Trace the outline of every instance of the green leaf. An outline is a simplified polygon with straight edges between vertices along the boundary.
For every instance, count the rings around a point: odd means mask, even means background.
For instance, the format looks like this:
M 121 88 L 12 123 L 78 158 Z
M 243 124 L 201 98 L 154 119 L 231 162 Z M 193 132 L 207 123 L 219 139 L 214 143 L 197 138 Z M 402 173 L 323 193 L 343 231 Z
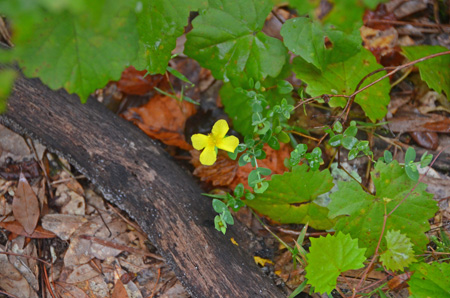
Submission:
M 352 148 L 358 143 L 358 139 L 357 139 L 354 137 L 344 137 L 342 140 L 342 146 L 348 150 L 354 149 Z
M 151 73 L 164 73 L 171 56 L 171 51 L 176 47 L 176 39 L 184 33 L 184 27 L 188 24 L 188 20 L 190 12 L 206 6 L 207 0 L 148 0 L 146 1 L 139 1 L 136 8 L 137 24 L 137 29 L 139 33 L 139 54 L 133 64 L 137 69 L 145 69 Z
M 338 183 L 339 190 L 331 195 L 331 202 L 328 206 L 330 218 L 346 215 L 339 218 L 335 226 L 335 230 L 350 234 L 353 238 L 358 238 L 360 246 L 368 248 L 366 256 L 373 255 L 379 238 L 383 224 L 383 220 L 386 208 L 388 214 L 409 193 L 416 183 L 408 178 L 404 170 L 396 160 L 388 165 L 378 161 L 372 174 L 376 190 L 376 195 L 366 193 L 358 183 L 351 181 Z M 415 189 L 387 220 L 386 225 L 386 230 L 400 230 L 413 242 L 416 253 L 422 252 L 428 242 L 425 232 L 430 228 L 428 221 L 438 209 L 436 202 L 432 199 L 433 195 L 426 192 L 426 184 L 420 183 Z M 386 244 L 382 243 L 381 250 L 386 250 Z
M 283 26 L 280 32 L 284 39 L 285 46 L 295 54 L 300 56 L 307 62 L 312 64 L 320 70 L 325 70 L 328 64 L 344 61 L 353 56 L 361 50 L 361 39 L 358 31 L 358 34 L 349 35 L 337 30 L 322 26 L 321 24 L 309 18 L 300 17 L 287 20 Z M 325 39 L 328 38 L 331 45 L 325 45 Z
M 277 83 L 277 90 L 279 94 L 286 94 L 290 93 L 293 89 L 293 88 L 292 84 L 287 81 L 283 80 L 282 80 Z
M 343 127 L 341 123 L 340 122 L 336 122 L 333 127 L 333 131 L 337 133 L 341 133 L 343 129 Z
M 333 7 L 329 13 L 321 20 L 325 23 L 334 25 L 339 29 L 347 33 L 353 32 L 355 29 L 359 29 L 363 24 L 362 19 L 365 9 L 361 2 L 362 1 L 348 0 L 341 0 L 333 2 Z
M 404 267 L 408 267 L 411 263 L 417 261 L 414 257 L 413 245 L 410 239 L 399 231 L 389 230 L 385 236 L 387 250 L 380 255 L 380 260 L 386 268 L 393 271 L 397 271 L 399 270 L 403 271 Z
M 237 198 L 241 198 L 244 194 L 244 187 L 242 183 L 240 183 L 235 187 L 234 192 L 234 196 Z
M 235 88 L 229 83 L 225 83 L 220 90 L 220 96 L 226 113 L 229 115 L 233 122 L 233 128 L 244 136 L 253 134 L 252 117 L 253 113 L 252 108 L 249 102 L 249 98 L 244 94 L 235 91 Z M 265 97 L 267 101 L 267 106 L 271 107 L 281 104 L 282 99 L 287 97 L 289 103 L 293 101 L 290 95 L 281 95 L 274 89 L 270 89 L 262 93 Z M 267 115 L 268 109 L 264 109 L 262 113 L 264 117 Z
M 7 100 L 11 91 L 15 79 L 17 75 L 16 71 L 11 69 L 4 69 L 0 71 L 0 113 L 1 113 L 5 112 L 7 104 Z
M 387 164 L 391 163 L 393 161 L 393 157 L 391 152 L 387 150 L 385 150 L 384 153 L 384 162 Z
M 251 201 L 246 201 L 247 205 L 261 213 L 281 223 L 305 223 L 309 222 L 310 226 L 317 229 L 327 229 L 333 227 L 333 221 L 329 220 L 327 216 L 328 212 L 327 208 L 320 206 L 313 202 L 319 195 L 330 191 L 333 186 L 332 178 L 328 170 L 320 171 L 308 171 L 309 167 L 306 164 L 293 167 L 292 172 L 287 172 L 282 175 L 272 175 L 271 181 L 269 181 L 269 187 L 263 194 L 257 195 L 255 199 Z
M 292 7 L 296 9 L 298 14 L 301 15 L 307 14 L 313 12 L 313 10 L 319 6 L 320 2 L 320 0 L 290 0 L 289 2 Z
M 306 273 L 307 283 L 314 287 L 316 292 L 332 294 L 330 293 L 336 286 L 338 276 L 342 273 L 349 270 L 355 270 L 364 267 L 363 263 L 366 259 L 364 255 L 366 248 L 358 248 L 358 241 L 349 235 L 341 233 L 332 236 L 329 233 L 326 237 L 310 238 L 311 243 L 310 252 L 307 256 L 308 264 L 306 267 Z
M 415 149 L 412 147 L 408 147 L 408 148 L 405 154 L 405 164 L 409 164 L 415 161 L 416 155 Z
M 445 55 L 426 60 L 415 65 L 419 68 L 421 79 L 426 82 L 430 88 L 438 92 L 442 93 L 443 90 L 446 94 L 448 99 L 450 100 L 450 55 Z M 402 50 L 406 57 L 411 61 L 448 50 L 447 48 L 440 46 L 412 46 L 408 47 L 402 47 Z
M 192 23 L 194 29 L 187 34 L 187 40 L 185 46 L 185 54 L 195 59 L 204 67 L 210 69 L 215 78 L 220 79 L 226 82 L 230 81 L 236 86 L 246 86 L 250 78 L 256 82 L 269 76 L 276 77 L 280 72 L 287 59 L 287 51 L 280 40 L 268 36 L 261 32 L 264 22 L 272 7 L 271 2 L 264 0 L 244 0 L 240 1 L 210 0 L 208 9 L 200 14 Z
M 306 91 L 312 96 L 319 96 L 323 94 L 340 94 L 349 95 L 353 93 L 360 80 L 373 71 L 383 67 L 376 62 L 372 54 L 367 49 L 362 49 L 358 54 L 343 62 L 331 64 L 322 72 L 313 65 L 308 63 L 300 57 L 295 58 L 293 64 L 293 69 L 299 79 L 304 81 L 308 84 Z M 390 86 L 388 80 L 383 80 L 374 86 L 356 95 L 355 102 L 360 105 L 368 117 L 374 122 L 384 117 L 387 112 L 387 106 L 390 100 L 389 94 Z M 332 98 L 329 104 L 333 107 L 339 106 L 344 107 L 347 101 L 342 98 Z M 381 77 L 386 72 L 381 72 L 364 81 L 361 88 Z
M 21 40 L 17 47 L 17 55 L 25 74 L 31 77 L 38 77 L 53 90 L 63 87 L 70 93 L 77 93 L 84 103 L 88 96 L 98 88 L 105 86 L 111 80 L 118 80 L 123 70 L 136 57 L 138 38 L 136 27 L 135 16 L 129 5 L 122 2 L 110 0 L 105 0 L 95 3 L 101 6 L 101 13 L 88 13 L 72 14 L 68 12 L 56 14 L 47 14 L 45 19 L 34 27 L 34 33 L 27 36 L 27 40 Z
M 213 208 L 217 213 L 221 213 L 225 211 L 226 210 L 228 210 L 226 204 L 221 201 L 217 199 L 213 199 L 212 204 Z
M 337 147 L 341 145 L 342 137 L 342 135 L 336 135 L 332 137 L 331 137 L 329 141 L 329 145 L 333 147 Z
M 415 271 L 408 283 L 410 286 L 411 297 L 416 298 L 443 297 L 450 297 L 450 264 L 434 262 L 430 265 L 425 263 L 412 264 L 411 269 Z
M 417 165 L 414 163 L 410 164 L 405 165 L 405 171 L 408 177 L 413 181 L 418 181 L 420 175 L 417 169 Z

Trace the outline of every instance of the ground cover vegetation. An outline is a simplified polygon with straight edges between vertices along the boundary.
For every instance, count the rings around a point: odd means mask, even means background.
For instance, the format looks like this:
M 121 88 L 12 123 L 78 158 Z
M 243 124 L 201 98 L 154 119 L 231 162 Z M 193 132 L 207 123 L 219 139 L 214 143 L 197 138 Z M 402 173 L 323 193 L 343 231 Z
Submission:
M 211 132 L 194 132 L 180 148 L 201 150 L 197 167 L 218 166 L 226 160 L 236 160 L 239 168 L 252 168 L 228 193 L 209 193 L 216 216 L 213 224 L 223 235 L 234 222 L 234 214 L 246 206 L 278 223 L 304 225 L 295 243 L 288 243 L 274 235 L 291 254 L 294 264 L 304 269 L 304 280 L 289 297 L 305 291 L 354 297 L 376 295 L 386 297 L 395 289 L 388 284 L 389 280 L 403 278 L 411 297 L 445 297 L 450 295 L 450 265 L 444 255 L 427 254 L 430 239 L 444 253 L 450 253 L 450 241 L 444 229 L 433 240 L 428 237 L 429 223 L 439 209 L 431 193 L 427 192 L 422 169 L 430 169 L 437 157 L 426 152 L 418 156 L 413 147 L 405 148 L 404 158 L 397 160 L 389 149 L 380 156 L 375 155 L 373 136 L 383 131 L 394 80 L 404 80 L 416 66 L 422 80 L 432 90 L 444 97 L 447 105 L 450 92 L 450 50 L 440 45 L 406 45 L 394 51 L 405 60 L 395 65 L 382 66 L 382 55 L 365 47 L 367 40 L 362 38 L 363 15 L 385 1 L 376 0 L 354 1 L 335 1 L 327 10 L 318 1 L 212 0 L 94 1 L 0 1 L 0 10 L 12 24 L 11 49 L 2 50 L 1 63 L 17 62 L 26 76 L 39 78 L 52 89 L 65 88 L 68 92 L 78 94 L 83 102 L 94 92 L 112 81 L 118 81 L 126 67 L 133 66 L 149 75 L 168 74 L 190 85 L 189 78 L 169 65 L 178 39 L 182 35 L 186 37 L 183 54 L 210 71 L 215 80 L 224 81 L 220 93 L 221 101 L 238 137 L 230 135 L 227 121 L 219 120 L 209 127 Z M 312 130 L 299 125 L 298 114 L 308 115 L 308 106 L 319 106 L 327 111 L 329 119 L 326 124 Z M 5 107 L 11 84 L 17 74 L 12 68 L 0 71 L 2 107 Z M 264 161 L 271 153 L 290 148 L 282 170 L 273 171 Z M 176 100 L 186 115 L 184 104 L 199 104 L 182 91 L 177 93 L 157 88 L 160 93 Z M 356 285 L 337 281 L 344 272 L 361 269 Z M 272 35 L 263 30 L 269 14 L 280 21 L 279 31 Z M 389 276 L 368 286 L 363 282 L 373 270 L 387 272 Z M 365 162 L 368 175 L 363 176 L 344 165 L 356 160 Z M 319 238 L 307 237 L 308 228 L 327 232 Z M 437 1 L 437 11 L 448 21 L 444 2 Z M 290 13 L 287 17 L 278 15 L 276 8 L 280 3 Z M 341 284 L 347 285 L 347 291 L 341 290 Z

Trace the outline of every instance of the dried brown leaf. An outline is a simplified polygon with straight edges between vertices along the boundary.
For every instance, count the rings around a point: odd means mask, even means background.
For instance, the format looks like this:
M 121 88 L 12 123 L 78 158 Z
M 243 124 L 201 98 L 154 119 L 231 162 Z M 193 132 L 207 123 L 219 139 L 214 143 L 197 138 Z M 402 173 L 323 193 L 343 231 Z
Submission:
M 155 75 L 147 75 L 147 70 L 140 71 L 136 70 L 132 65 L 123 71 L 120 80 L 116 84 L 119 90 L 125 93 L 139 95 L 143 95 L 154 89 L 154 87 L 161 83 L 164 79 L 164 76 L 159 74 Z
M 125 287 L 123 283 L 119 277 L 116 282 L 114 288 L 114 290 L 111 297 L 114 298 L 125 298 L 129 297 Z
M 57 236 L 53 233 L 44 229 L 40 226 L 37 226 L 34 230 L 32 234 L 28 234 L 24 229 L 22 225 L 17 221 L 13 221 L 11 222 L 0 222 L 0 227 L 1 227 L 15 234 L 27 237 L 29 238 L 44 239 L 53 238 Z
M 196 113 L 196 109 L 194 105 L 185 101 L 180 102 L 170 97 L 158 94 L 151 99 L 147 104 L 138 108 L 132 108 L 126 111 L 122 116 L 136 125 L 149 136 L 160 140 L 167 145 L 176 146 L 182 149 L 188 150 L 193 149 L 191 145 L 187 143 L 184 134 L 186 119 Z
M 24 228 L 27 233 L 31 235 L 36 227 L 39 219 L 40 211 L 38 199 L 32 189 L 24 175 L 21 172 L 18 185 L 14 196 L 13 203 L 13 212 L 14 216 L 17 220 Z
M 17 297 L 22 297 L 37 298 L 38 296 L 24 277 L 9 261 L 6 255 L 1 253 L 3 251 L 0 246 L 0 289 L 1 288 L 8 293 Z

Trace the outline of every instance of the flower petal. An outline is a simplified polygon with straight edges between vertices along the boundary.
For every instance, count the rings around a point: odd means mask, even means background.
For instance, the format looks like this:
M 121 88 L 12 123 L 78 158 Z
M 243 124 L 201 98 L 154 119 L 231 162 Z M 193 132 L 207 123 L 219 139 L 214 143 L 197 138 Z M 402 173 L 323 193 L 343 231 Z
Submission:
M 207 146 L 208 142 L 208 136 L 201 134 L 195 134 L 191 136 L 191 139 L 193 147 L 197 150 L 201 150 Z
M 239 140 L 237 137 L 233 136 L 229 136 L 224 138 L 215 144 L 220 149 L 230 152 L 234 152 L 236 148 L 239 144 Z
M 229 129 L 228 123 L 225 120 L 221 119 L 222 120 L 218 120 L 214 125 L 212 129 L 212 133 L 216 139 L 217 140 L 224 138 Z
M 201 164 L 206 165 L 213 165 L 215 162 L 217 158 L 217 154 L 215 148 L 216 147 L 209 146 L 205 148 L 205 150 L 201 153 L 200 158 L 200 160 Z

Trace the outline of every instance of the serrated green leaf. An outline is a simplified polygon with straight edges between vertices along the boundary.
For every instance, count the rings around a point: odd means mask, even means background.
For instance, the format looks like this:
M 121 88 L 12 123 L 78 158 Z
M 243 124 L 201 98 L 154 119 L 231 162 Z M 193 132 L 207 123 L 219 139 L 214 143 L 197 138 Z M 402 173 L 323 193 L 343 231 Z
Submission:
M 365 8 L 361 1 L 349 0 L 341 0 L 335 1 L 333 7 L 328 14 L 321 20 L 325 23 L 331 24 L 342 30 L 347 33 L 349 33 L 361 27 L 363 23 L 362 20 Z
M 17 75 L 16 71 L 12 69 L 4 69 L 0 71 L 0 113 L 1 113 L 5 112 L 7 104 L 7 97 L 8 99 L 10 93 L 13 86 L 14 81 Z
M 382 68 L 376 61 L 372 54 L 367 49 L 362 49 L 358 54 L 343 62 L 331 64 L 322 72 L 313 65 L 308 63 L 300 57 L 295 58 L 293 64 L 293 69 L 299 79 L 304 81 L 308 84 L 306 91 L 312 96 L 319 96 L 323 94 L 342 94 L 349 95 L 353 93 L 360 80 L 368 74 L 377 69 Z M 373 121 L 381 119 L 386 115 L 387 111 L 386 107 L 390 100 L 389 94 L 390 86 L 388 80 L 383 80 L 374 86 L 356 95 L 355 102 L 360 105 L 368 117 Z M 333 107 L 344 107 L 347 101 L 342 98 L 332 98 L 329 104 Z M 381 77 L 386 72 L 381 72 L 365 80 L 361 88 Z
M 139 1 L 136 8 L 137 24 L 137 29 L 139 33 L 139 52 L 137 57 L 133 64 L 137 69 L 145 69 L 151 73 L 164 73 L 171 56 L 171 51 L 176 47 L 176 39 L 184 33 L 184 27 L 188 24 L 188 20 L 190 12 L 206 6 L 207 0 L 149 0 L 145 1 Z
M 229 82 L 223 85 L 220 91 L 220 96 L 226 113 L 229 115 L 233 122 L 233 128 L 243 135 L 249 135 L 253 133 L 252 118 L 253 113 L 252 108 L 249 102 L 249 98 L 244 95 L 244 94 L 236 92 L 234 87 Z M 268 106 L 272 107 L 276 105 L 280 105 L 283 98 L 287 98 L 289 103 L 293 101 L 291 96 L 289 94 L 281 95 L 274 89 L 270 89 L 263 93 L 268 102 Z M 262 113 L 265 118 L 267 114 L 268 109 L 264 109 Z
M 314 9 L 318 7 L 320 3 L 320 0 L 290 0 L 289 2 L 292 7 L 296 9 L 298 14 L 301 15 L 307 14 L 311 13 Z
M 367 247 L 367 257 L 373 254 L 381 232 L 385 210 L 385 204 L 388 213 L 409 193 L 416 183 L 408 178 L 404 170 L 396 160 L 387 165 L 381 162 L 377 163 L 372 175 L 376 190 L 376 195 L 366 193 L 357 182 L 351 181 L 338 183 L 339 190 L 331 195 L 331 202 L 328 206 L 330 219 L 343 215 L 348 215 L 339 218 L 335 226 L 336 231 L 348 233 L 353 237 L 358 238 L 361 247 Z M 438 209 L 436 202 L 432 199 L 433 195 L 426 192 L 426 184 L 420 183 L 408 197 L 387 220 L 386 230 L 400 230 L 410 238 L 414 245 L 414 249 L 416 253 L 422 252 L 428 242 L 425 232 L 430 228 L 428 221 Z M 381 251 L 386 250 L 386 245 L 382 242 Z M 390 200 L 386 204 L 385 197 Z
M 410 269 L 415 271 L 409 282 L 411 295 L 412 298 L 446 297 L 450 297 L 450 264 L 433 262 L 431 265 L 424 263 L 413 264 Z
M 236 86 L 247 86 L 249 79 L 259 81 L 269 76 L 276 77 L 282 69 L 287 57 L 287 51 L 280 40 L 270 37 L 261 32 L 265 20 L 272 6 L 269 0 L 247 0 L 237 1 L 215 0 L 210 2 L 207 10 L 203 12 L 192 22 L 193 30 L 187 34 L 187 40 L 185 46 L 185 54 L 195 59 L 204 67 L 210 69 L 215 78 L 231 82 Z
M 399 270 L 403 271 L 404 267 L 408 267 L 411 263 L 417 261 L 414 257 L 413 245 L 410 239 L 399 231 L 391 230 L 388 230 L 384 238 L 385 238 L 387 250 L 380 255 L 380 260 L 386 268 L 393 271 L 397 271 Z
M 281 223 L 305 223 L 309 222 L 310 226 L 317 229 L 327 229 L 333 226 L 333 221 L 329 220 L 327 216 L 328 212 L 327 208 L 320 206 L 313 202 L 319 195 L 330 191 L 333 186 L 332 178 L 328 170 L 320 171 L 308 171 L 309 167 L 306 164 L 293 167 L 292 172 L 287 172 L 282 175 L 273 175 L 269 182 L 269 188 L 262 194 L 256 196 L 254 200 L 250 201 L 246 201 L 246 204 L 261 213 Z
M 310 239 L 311 243 L 310 252 L 307 256 L 308 264 L 306 267 L 306 273 L 307 283 L 315 287 L 316 292 L 331 294 L 331 291 L 336 287 L 337 277 L 343 272 L 350 270 L 355 270 L 364 267 L 363 263 L 366 259 L 364 255 L 366 248 L 358 248 L 358 241 L 349 235 L 340 233 L 333 236 L 329 234 L 325 237 L 313 238 Z
M 443 90 L 446 94 L 448 99 L 450 100 L 450 55 L 445 55 L 426 60 L 415 65 L 419 68 L 421 79 L 426 82 L 430 88 L 438 92 L 442 93 Z M 402 51 L 409 60 L 415 60 L 434 54 L 449 50 L 447 48 L 440 46 L 411 46 L 409 47 L 402 47 Z
M 295 54 L 300 56 L 307 62 L 312 64 L 320 70 L 324 71 L 328 64 L 340 62 L 344 61 L 351 57 L 360 51 L 361 47 L 361 39 L 358 31 L 358 34 L 349 35 L 337 30 L 322 26 L 319 22 L 313 20 L 310 18 L 300 17 L 287 20 L 283 26 L 280 32 L 283 37 L 285 45 Z M 332 46 L 326 46 L 325 41 L 327 37 Z
M 17 50 L 18 59 L 26 75 L 32 77 L 38 77 L 53 90 L 63 87 L 70 93 L 77 93 L 84 102 L 91 93 L 107 84 L 111 80 L 118 80 L 124 68 L 132 62 L 136 55 L 138 40 L 134 12 L 130 9 L 129 4 L 111 0 L 98 1 L 94 6 L 101 6 L 101 13 L 86 12 L 78 14 L 73 14 L 66 12 L 55 14 L 47 14 L 45 19 L 35 26 L 33 34 L 27 36 L 27 40 L 20 40 Z

